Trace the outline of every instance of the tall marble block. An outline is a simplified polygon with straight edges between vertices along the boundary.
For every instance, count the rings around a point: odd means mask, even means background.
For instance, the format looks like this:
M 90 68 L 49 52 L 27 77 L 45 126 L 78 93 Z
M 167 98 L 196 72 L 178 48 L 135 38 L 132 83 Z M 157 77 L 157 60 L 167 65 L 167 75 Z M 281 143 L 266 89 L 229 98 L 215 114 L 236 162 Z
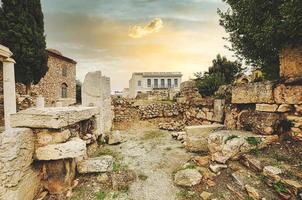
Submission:
M 107 133 L 111 130 L 113 117 L 113 113 L 111 103 L 111 95 L 110 78 L 101 75 L 103 74 L 99 71 L 95 71 L 97 72 L 90 72 L 86 75 L 82 88 L 82 105 L 85 106 L 94 106 L 99 108 L 100 112 L 100 117 L 99 115 L 100 123 L 100 131 L 102 134 Z

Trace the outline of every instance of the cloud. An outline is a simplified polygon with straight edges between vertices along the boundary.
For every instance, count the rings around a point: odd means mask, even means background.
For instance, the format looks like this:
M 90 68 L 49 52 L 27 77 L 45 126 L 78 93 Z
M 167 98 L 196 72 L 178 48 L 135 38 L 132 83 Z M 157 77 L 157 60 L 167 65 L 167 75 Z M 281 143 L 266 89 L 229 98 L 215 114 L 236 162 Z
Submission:
M 129 33 L 129 37 L 136 38 L 141 38 L 147 35 L 158 32 L 163 28 L 163 21 L 159 18 L 155 18 L 147 25 L 143 27 L 139 26 L 134 26 L 130 27 Z

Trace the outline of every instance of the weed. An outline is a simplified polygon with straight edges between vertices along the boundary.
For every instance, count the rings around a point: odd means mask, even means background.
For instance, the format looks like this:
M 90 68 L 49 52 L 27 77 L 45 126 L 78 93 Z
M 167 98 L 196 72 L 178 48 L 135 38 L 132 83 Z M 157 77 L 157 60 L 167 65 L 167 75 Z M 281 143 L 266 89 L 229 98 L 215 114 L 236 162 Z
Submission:
M 234 135 L 230 135 L 230 137 L 229 135 L 225 141 L 225 143 L 228 143 L 226 142 L 235 138 L 239 138 L 239 136 Z
M 163 132 L 159 131 L 150 131 L 146 132 L 146 133 L 143 137 L 142 139 L 145 140 L 149 140 L 161 137 L 163 136 Z
M 243 199 L 246 200 L 253 200 L 251 197 L 247 196 Z
M 86 189 L 83 187 L 76 187 L 73 192 L 73 195 L 70 200 L 80 200 L 84 198 L 85 197 L 85 193 Z
M 246 137 L 246 141 L 251 145 L 256 146 L 260 143 L 260 140 L 257 138 L 253 137 L 249 137 L 247 139 Z
M 195 200 L 199 199 L 198 193 L 197 195 L 195 192 L 193 192 L 183 189 L 181 189 L 177 194 L 178 197 L 183 200 Z
M 121 157 L 121 155 L 119 153 L 108 148 L 101 147 L 90 157 L 97 157 L 105 155 L 110 155 L 116 159 L 120 159 Z
M 107 193 L 103 191 L 98 191 L 100 192 L 96 193 L 96 200 L 104 200 L 106 198 L 107 194 Z
M 123 164 L 119 161 L 117 161 L 113 163 L 113 172 L 125 171 L 128 170 L 128 165 Z
M 173 149 L 171 147 L 167 147 L 163 150 L 170 151 Z
M 250 152 L 252 154 L 258 157 L 260 155 L 261 151 L 256 147 L 256 148 L 251 149 Z
M 280 193 L 287 194 L 288 192 L 284 185 L 281 181 L 277 181 L 279 182 L 274 182 L 273 184 L 273 188 L 274 188 L 276 192 Z
M 143 174 L 139 174 L 138 177 L 139 179 L 144 181 L 148 179 L 148 176 L 147 176 Z

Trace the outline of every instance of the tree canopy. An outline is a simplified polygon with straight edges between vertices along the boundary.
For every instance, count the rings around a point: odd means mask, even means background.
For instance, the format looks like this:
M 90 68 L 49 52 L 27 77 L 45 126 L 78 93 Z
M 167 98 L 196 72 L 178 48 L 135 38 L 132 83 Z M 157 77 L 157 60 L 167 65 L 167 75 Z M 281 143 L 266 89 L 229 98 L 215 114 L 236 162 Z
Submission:
M 218 54 L 214 60 L 212 62 L 212 66 L 209 67 L 208 72 L 203 73 L 199 72 L 194 75 L 197 77 L 197 86 L 201 95 L 206 96 L 210 96 L 214 94 L 218 89 L 221 85 L 230 84 L 233 82 L 237 75 L 241 73 L 244 69 L 241 64 L 237 61 L 230 61 L 225 57 Z
M 2 0 L 2 8 L 0 8 L 0 43 L 8 47 L 14 53 L 13 57 L 16 61 L 15 68 L 15 73 L 16 81 L 24 84 L 28 86 L 32 84 L 37 84 L 46 73 L 48 71 L 47 62 L 46 44 L 45 40 L 43 15 L 40 0 Z
M 263 71 L 266 78 L 271 79 L 275 79 L 279 77 L 279 53 L 281 49 L 289 46 L 302 45 L 302 0 L 248 0 L 224 0 L 230 7 L 225 13 L 218 9 L 218 12 L 221 18 L 220 23 L 229 34 L 228 41 L 230 41 L 231 45 L 230 49 L 234 51 L 238 58 L 243 59 L 253 66 L 260 67 Z

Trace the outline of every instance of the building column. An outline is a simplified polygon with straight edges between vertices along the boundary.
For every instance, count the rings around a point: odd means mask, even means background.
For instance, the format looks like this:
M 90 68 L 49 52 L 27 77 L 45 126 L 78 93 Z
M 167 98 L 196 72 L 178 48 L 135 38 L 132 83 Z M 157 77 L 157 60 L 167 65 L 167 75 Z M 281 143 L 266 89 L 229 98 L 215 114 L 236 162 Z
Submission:
M 15 81 L 14 66 L 15 62 L 13 59 L 9 58 L 3 61 L 3 86 L 4 106 L 4 112 L 5 124 L 5 128 L 6 130 L 11 128 L 10 123 L 10 115 L 16 113 L 16 98 L 15 85 Z

